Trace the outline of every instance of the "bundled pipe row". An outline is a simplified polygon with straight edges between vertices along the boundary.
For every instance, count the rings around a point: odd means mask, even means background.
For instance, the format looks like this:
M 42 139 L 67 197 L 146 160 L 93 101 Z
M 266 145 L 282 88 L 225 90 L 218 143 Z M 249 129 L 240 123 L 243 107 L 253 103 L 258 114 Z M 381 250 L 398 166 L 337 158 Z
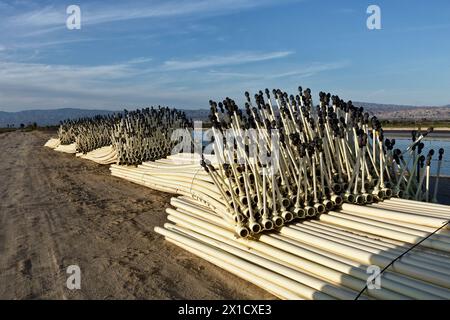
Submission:
M 158 159 L 169 155 L 178 141 L 172 138 L 173 131 L 182 128 L 188 131 L 191 124 L 184 113 L 175 109 L 164 108 L 160 107 L 156 108 L 152 107 L 134 111 L 128 111 L 106 116 L 96 116 L 92 118 L 83 118 L 75 120 L 67 120 L 62 122 L 58 130 L 58 139 L 51 139 L 44 145 L 61 152 L 75 153 L 80 157 L 102 164 L 116 163 L 130 165 L 136 165 L 146 161 Z
M 384 133 L 379 120 L 363 110 L 354 106 L 351 101 L 345 102 L 338 97 L 320 92 L 320 104 L 314 105 L 309 88 L 304 91 L 300 88 L 295 97 L 279 90 L 256 93 L 254 103 L 250 98 L 250 94 L 246 93 L 245 113 L 229 97 L 219 104 L 211 100 L 211 120 L 213 124 L 214 150 L 218 160 L 217 166 L 204 161 L 202 165 L 217 186 L 227 207 L 240 229 L 246 228 L 252 234 L 282 226 L 297 218 L 301 219 L 313 217 L 340 207 L 344 202 L 361 205 L 375 203 L 395 196 L 427 201 L 431 201 L 430 168 L 433 151 L 429 153 L 425 168 L 421 169 L 424 157 L 415 156 L 414 150 L 423 147 L 422 141 L 431 129 L 417 137 L 406 150 L 393 149 L 395 142 L 384 138 Z M 414 164 L 405 161 L 402 154 L 413 152 Z M 444 150 L 440 150 L 440 167 Z
M 211 108 L 213 161 L 198 158 L 188 165 L 195 169 L 194 181 L 202 176 L 208 177 L 208 181 L 201 181 L 204 187 L 207 182 L 209 191 L 201 193 L 203 198 L 214 198 L 214 208 L 222 218 L 235 228 L 238 235 L 245 237 L 278 228 L 297 219 L 311 218 L 340 207 L 344 202 L 358 205 L 376 203 L 388 199 L 394 194 L 399 197 L 414 192 L 417 200 L 430 200 L 430 162 L 426 170 L 416 170 L 418 159 L 413 152 L 421 147 L 421 142 L 431 129 L 417 137 L 404 152 L 393 148 L 395 141 L 385 140 L 383 130 L 379 121 L 360 108 L 329 94 L 320 93 L 320 103 L 314 107 L 310 90 L 299 89 L 299 93 L 295 97 L 279 90 L 260 92 L 256 94 L 254 104 L 246 92 L 245 116 L 232 99 L 227 98 L 221 103 L 210 102 Z M 112 148 L 103 148 L 83 157 L 105 164 L 112 163 L 116 157 L 119 165 L 138 165 L 137 174 L 142 176 L 145 183 L 155 187 L 154 179 L 166 182 L 165 175 L 174 178 L 173 173 L 181 168 L 177 162 L 169 169 L 173 172 L 168 174 L 166 166 L 160 173 L 148 169 L 146 161 L 165 157 L 178 141 L 171 138 L 173 130 L 183 128 L 189 132 L 189 123 L 180 112 L 164 108 L 152 109 L 133 112 L 126 112 L 114 126 Z M 117 166 L 112 169 L 115 174 L 125 171 L 134 175 L 135 168 L 121 168 Z M 403 153 L 410 153 L 416 159 L 412 165 L 404 160 Z M 182 171 L 185 180 L 173 180 L 176 185 L 186 184 L 189 173 Z M 438 191 L 436 182 L 434 194 Z M 423 189 L 424 180 L 428 181 Z M 214 197 L 207 193 L 211 190 Z
M 170 242 L 264 289 L 282 299 L 450 299 L 450 229 L 444 229 L 399 259 L 382 274 L 379 286 L 366 288 L 372 270 L 381 270 L 402 254 L 432 229 L 450 218 L 450 209 L 445 206 L 435 206 L 432 214 L 397 214 L 391 211 L 378 209 L 391 217 L 386 219 L 363 207 L 344 204 L 345 210 L 321 215 L 315 220 L 298 222 L 281 228 L 269 234 L 261 234 L 256 238 L 237 238 L 233 229 L 212 210 L 201 202 L 190 197 L 181 196 L 170 201 L 173 208 L 167 208 L 169 222 L 162 228 L 156 227 L 155 231 L 162 235 Z M 386 203 L 398 203 L 397 200 L 387 200 Z M 414 203 L 424 207 L 422 203 Z
M 126 111 L 121 118 L 113 127 L 113 131 L 111 136 L 113 148 L 117 151 L 118 160 L 118 164 L 129 165 L 138 165 L 145 161 L 149 161 L 159 159 L 169 155 L 178 141 L 172 139 L 172 134 L 174 130 L 192 127 L 191 123 L 183 112 L 175 109 L 163 108 L 160 107 L 156 109 L 150 108 L 129 112 Z
M 112 144 L 111 137 L 111 128 L 120 120 L 120 115 L 109 115 L 105 116 L 96 116 L 92 118 L 84 119 L 78 127 L 78 131 L 76 137 L 77 151 L 84 154 Z
M 61 145 L 74 145 L 76 148 L 76 152 L 84 154 L 106 146 L 111 145 L 111 130 L 114 123 L 118 121 L 120 115 L 110 115 L 104 116 L 98 115 L 91 118 L 86 117 L 73 120 L 69 119 L 61 122 L 58 132 L 58 138 Z
M 311 220 L 296 221 L 287 226 L 246 238 L 237 236 L 234 222 L 228 213 L 218 188 L 211 177 L 198 163 L 203 157 L 193 154 L 179 154 L 152 162 L 146 162 L 137 167 L 112 165 L 110 169 L 113 175 L 153 189 L 180 195 L 171 199 L 172 208 L 167 209 L 169 223 L 155 230 L 172 243 L 262 288 L 283 299 L 381 299 L 450 299 L 450 229 L 445 225 L 450 218 L 450 208 L 446 206 L 392 198 L 376 204 L 361 206 L 345 203 L 339 210 L 320 215 Z M 394 263 L 382 276 L 380 289 L 364 289 L 373 266 L 381 269 L 441 226 L 445 227 Z M 204 161 L 215 163 L 214 156 L 205 156 Z

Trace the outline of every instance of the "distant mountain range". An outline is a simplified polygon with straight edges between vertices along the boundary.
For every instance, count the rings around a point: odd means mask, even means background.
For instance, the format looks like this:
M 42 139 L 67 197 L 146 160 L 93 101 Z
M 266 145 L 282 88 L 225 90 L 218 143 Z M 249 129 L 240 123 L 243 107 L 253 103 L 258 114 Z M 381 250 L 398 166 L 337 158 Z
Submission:
M 91 117 L 97 115 L 106 115 L 116 113 L 121 111 L 99 110 L 95 110 L 68 108 L 63 109 L 43 110 L 32 110 L 16 112 L 6 112 L 0 111 L 0 127 L 6 127 L 12 125 L 18 127 L 22 124 L 26 125 L 36 123 L 40 126 L 57 125 L 63 120 L 68 119 L 74 119 L 82 117 Z M 354 102 L 354 106 L 362 106 L 368 111 L 381 119 L 410 120 L 420 120 L 425 118 L 428 120 L 450 120 L 450 105 L 441 107 L 425 106 L 422 107 L 401 105 Z M 208 120 L 209 109 L 199 109 L 197 110 L 184 110 L 187 116 L 195 120 Z
M 57 125 L 62 121 L 68 119 L 75 119 L 85 117 L 92 117 L 96 115 L 105 115 L 117 113 L 122 111 L 98 110 L 67 108 L 62 109 L 44 110 L 31 110 L 15 112 L 6 112 L 0 111 L 0 128 L 2 128 L 13 125 L 18 128 L 22 124 L 27 125 L 36 123 L 40 126 L 46 126 Z M 195 120 L 207 120 L 208 118 L 209 110 L 183 110 L 186 112 L 187 116 Z
M 382 104 L 359 102 L 354 102 L 354 106 L 362 106 L 370 113 L 376 116 L 381 119 L 386 120 L 398 120 L 396 121 L 405 120 L 450 120 L 450 105 L 442 106 L 410 106 L 404 105 Z
M 101 110 L 91 110 L 81 109 L 63 108 L 65 109 L 41 110 L 31 110 L 15 112 L 4 112 L 0 111 L 0 127 L 5 127 L 9 125 L 14 125 L 16 128 L 22 124 L 26 125 L 36 123 L 41 126 L 54 125 L 58 125 L 60 121 L 67 119 L 74 119 L 84 117 L 91 117 L 97 115 L 105 115 L 114 113 L 113 111 Z

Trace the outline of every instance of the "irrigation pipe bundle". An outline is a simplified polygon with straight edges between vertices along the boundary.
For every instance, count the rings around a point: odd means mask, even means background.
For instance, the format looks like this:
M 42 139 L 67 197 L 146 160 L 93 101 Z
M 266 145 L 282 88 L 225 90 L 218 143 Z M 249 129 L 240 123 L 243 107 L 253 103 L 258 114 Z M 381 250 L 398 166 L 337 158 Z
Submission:
M 118 115 L 110 115 L 104 116 L 98 115 L 91 118 L 86 117 L 73 120 L 71 119 L 62 121 L 58 129 L 58 139 L 52 138 L 44 145 L 58 151 L 73 154 L 78 156 L 85 155 L 98 149 L 111 145 L 111 137 L 110 137 L 113 124 L 118 121 L 119 117 Z
M 258 92 L 253 103 L 248 92 L 244 114 L 230 98 L 218 103 L 211 101 L 212 155 L 181 153 L 167 156 L 175 142 L 167 134 L 179 127 L 191 133 L 192 124 L 176 111 L 160 110 L 156 118 L 150 116 L 155 110 L 125 114 L 113 127 L 112 144 L 78 156 L 106 163 L 115 158 L 119 162 L 110 166 L 112 175 L 161 191 L 176 194 L 167 210 L 169 223 L 154 229 L 170 242 L 284 299 L 450 299 L 450 207 L 422 201 L 436 201 L 438 177 L 433 188 L 430 183 L 432 151 L 426 157 L 422 154 L 423 140 L 432 130 L 413 133 L 412 143 L 404 150 L 394 149 L 395 141 L 386 139 L 380 122 L 362 109 L 329 94 L 320 93 L 320 103 L 314 106 L 310 90 L 300 89 L 295 97 L 279 90 Z M 374 289 L 368 286 L 368 270 L 374 266 L 383 269 L 380 288 Z M 439 150 L 438 178 L 444 150 Z M 56 141 L 49 141 L 48 146 L 58 145 Z
M 257 234 L 263 231 L 282 226 L 296 219 L 310 218 L 338 208 L 344 203 L 359 205 L 377 203 L 395 196 L 424 201 L 431 201 L 430 168 L 434 150 L 430 151 L 426 159 L 426 169 L 421 169 L 424 165 L 425 158 L 421 153 L 423 139 L 431 132 L 431 128 L 417 136 L 406 150 L 393 149 L 396 140 L 384 139 L 384 132 L 378 119 L 370 116 L 362 107 L 356 108 L 351 101 L 345 102 L 338 97 L 320 92 L 320 104 L 314 105 L 310 90 L 300 88 L 295 97 L 279 90 L 259 92 L 252 101 L 247 91 L 244 113 L 230 97 L 219 103 L 210 100 L 212 129 L 214 140 L 213 148 L 217 159 L 217 165 L 202 161 L 201 165 L 214 181 L 240 229 L 246 228 L 250 234 Z M 411 164 L 404 159 L 403 155 L 409 153 L 414 159 Z M 439 152 L 442 161 L 443 149 Z
M 174 130 L 182 128 L 189 132 L 190 121 L 186 117 L 184 113 L 175 109 L 157 107 L 153 108 L 131 111 L 104 116 L 97 116 L 90 118 L 82 118 L 74 120 L 66 120 L 62 122 L 58 130 L 58 139 L 51 139 L 44 145 L 61 152 L 74 153 L 79 157 L 105 165 L 115 163 L 130 165 L 136 165 L 145 161 L 158 159 L 169 155 L 177 140 L 170 139 Z
M 299 222 L 249 238 L 237 237 L 233 222 L 226 213 L 226 205 L 219 203 L 220 192 L 214 185 L 210 176 L 202 171 L 198 161 L 201 157 L 197 155 L 179 154 L 158 161 L 144 163 L 138 167 L 110 166 L 114 175 L 157 190 L 182 195 L 171 199 L 171 204 L 175 209 L 170 208 L 166 210 L 172 223 L 155 229 L 168 240 L 226 270 L 260 286 L 280 298 L 311 299 L 355 299 L 366 284 L 368 266 L 375 265 L 382 269 L 436 229 L 446 224 L 450 218 L 450 208 L 442 205 L 433 205 L 435 214 L 411 213 L 347 204 L 343 204 L 341 210 L 319 215 L 315 220 Z M 450 229 L 446 226 L 396 262 L 382 275 L 382 290 L 368 290 L 359 298 L 390 299 L 450 299 L 450 271 L 448 267 L 450 260 Z M 406 208 L 410 201 L 401 200 Z M 214 162 L 212 156 L 204 160 Z
M 114 123 L 116 123 L 119 119 L 120 115 L 113 114 L 104 116 L 98 115 L 91 118 L 86 117 L 73 120 L 69 119 L 61 122 L 58 132 L 58 137 L 62 145 L 66 145 L 76 143 L 78 152 L 83 154 L 108 145 L 111 145 L 111 129 Z
M 177 129 L 190 127 L 191 123 L 183 112 L 173 109 L 159 107 L 157 108 L 149 108 L 131 112 L 125 111 L 120 121 L 113 126 L 112 139 L 112 145 L 117 152 L 118 160 L 118 164 L 125 165 L 138 165 L 145 161 L 149 161 L 162 158 L 170 154 L 177 141 L 171 139 L 173 131 Z
M 376 230 L 364 230 L 326 219 L 327 214 L 321 215 L 319 220 L 305 221 L 281 228 L 275 232 L 260 235 L 253 239 L 238 238 L 228 224 L 217 217 L 216 213 L 202 203 L 189 197 L 181 196 L 170 200 L 175 209 L 167 208 L 169 223 L 162 228 L 154 228 L 169 241 L 263 288 L 281 298 L 290 299 L 355 299 L 364 288 L 368 278 L 368 267 L 374 265 L 383 268 L 413 244 L 411 240 L 402 240 L 407 232 L 393 231 L 386 226 Z M 448 230 L 446 236 L 440 235 L 439 241 L 446 243 L 445 250 L 432 249 L 430 244 L 418 247 L 397 261 L 382 275 L 381 288 L 364 291 L 360 298 L 379 299 L 450 299 L 449 243 Z M 378 231 L 383 231 L 384 236 L 379 235 Z M 366 219 L 368 225 L 372 220 Z M 420 230 L 420 224 L 415 226 Z

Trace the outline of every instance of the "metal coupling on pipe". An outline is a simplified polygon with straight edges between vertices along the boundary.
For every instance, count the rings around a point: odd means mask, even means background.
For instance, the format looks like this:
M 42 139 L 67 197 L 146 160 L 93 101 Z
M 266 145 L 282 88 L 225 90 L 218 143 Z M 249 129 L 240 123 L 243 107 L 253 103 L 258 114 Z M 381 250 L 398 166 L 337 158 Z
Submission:
M 248 237 L 250 233 L 248 228 L 247 228 L 243 226 L 238 226 L 236 229 L 236 233 L 240 236 L 238 237 L 244 238 Z
M 366 203 L 371 204 L 369 203 L 373 203 L 374 199 L 373 195 L 366 193 L 364 194 L 363 195 L 365 202 Z
M 334 205 L 339 207 L 340 206 L 341 206 L 343 202 L 343 198 L 341 196 L 337 195 L 333 195 L 331 198 L 331 200 L 334 204 Z
M 355 202 L 356 200 L 356 204 L 361 205 L 365 203 L 365 197 L 362 195 L 358 194 L 357 196 L 356 194 Z
M 296 207 L 298 208 L 294 208 L 293 212 L 296 218 L 298 218 L 302 219 L 306 217 L 306 213 L 304 209 L 300 207 Z
M 322 214 L 322 213 L 326 212 L 326 210 L 325 206 L 321 203 L 316 203 L 315 205 L 314 203 L 314 208 L 316 209 L 318 214 Z
M 289 222 L 293 220 L 294 219 L 294 215 L 291 212 L 287 211 L 283 211 L 281 214 L 282 218 L 286 221 L 284 222 Z
M 316 214 L 317 210 L 313 207 L 309 206 L 306 206 L 304 209 L 306 213 L 307 218 L 308 217 L 312 217 L 316 216 Z
M 275 216 L 271 218 L 274 223 L 275 227 L 280 227 L 284 225 L 284 219 L 280 216 Z
M 274 223 L 270 220 L 266 218 L 263 218 L 260 223 L 261 223 L 262 227 L 263 225 L 264 230 L 272 230 L 274 227 Z
M 324 199 L 323 204 L 325 207 L 326 211 L 330 211 L 332 210 L 334 205 L 332 201 L 330 200 L 325 200 Z
M 392 189 L 388 188 L 385 188 L 383 189 L 385 198 L 391 198 L 393 194 Z
M 349 203 L 355 203 L 356 201 L 356 200 L 354 195 L 350 193 L 346 193 L 344 196 L 345 201 Z
M 255 221 L 249 223 L 249 227 L 252 233 L 255 234 L 260 233 L 262 230 L 262 228 L 260 224 Z

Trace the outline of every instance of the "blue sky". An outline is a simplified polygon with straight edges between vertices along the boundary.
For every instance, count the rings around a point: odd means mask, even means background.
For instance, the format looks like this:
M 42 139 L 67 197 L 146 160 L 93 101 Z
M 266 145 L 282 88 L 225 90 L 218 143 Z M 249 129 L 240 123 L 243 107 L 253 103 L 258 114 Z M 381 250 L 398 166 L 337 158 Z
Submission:
M 298 85 L 312 88 L 316 95 L 321 90 L 338 94 L 345 99 L 383 103 L 422 105 L 450 105 L 450 0 L 372 0 L 190 0 L 104 1 L 54 1 L 0 0 L 0 111 L 16 111 L 28 109 L 70 107 L 116 109 L 139 107 L 162 104 L 182 108 L 208 108 L 208 101 L 228 96 L 242 102 L 245 89 L 252 92 L 269 87 L 294 91 Z M 82 30 L 67 30 L 66 25 L 66 8 L 73 4 L 81 6 Z M 370 30 L 366 27 L 367 7 L 373 3 L 381 7 L 382 30 Z

